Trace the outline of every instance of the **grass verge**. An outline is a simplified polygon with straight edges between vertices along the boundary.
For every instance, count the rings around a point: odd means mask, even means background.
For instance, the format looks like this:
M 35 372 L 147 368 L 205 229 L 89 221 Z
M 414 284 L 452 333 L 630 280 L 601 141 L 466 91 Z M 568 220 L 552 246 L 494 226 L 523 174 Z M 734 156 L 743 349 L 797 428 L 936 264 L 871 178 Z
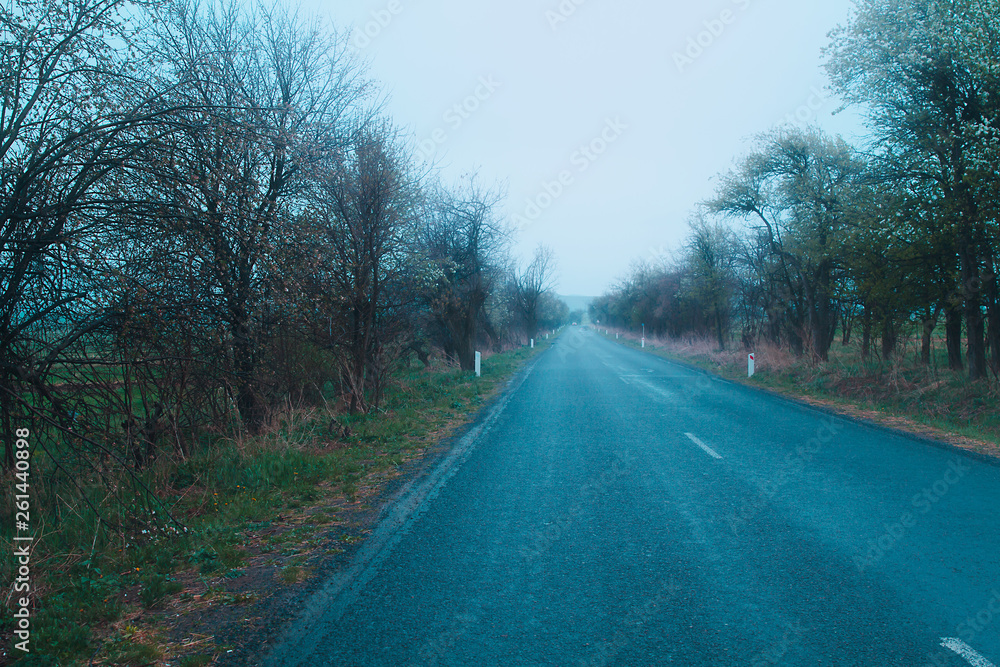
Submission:
M 58 665 L 209 665 L 241 648 L 225 639 L 268 626 L 268 600 L 294 594 L 287 592 L 307 584 L 326 560 L 363 542 L 381 494 L 389 484 L 457 428 L 470 421 L 534 355 L 548 348 L 552 341 L 541 341 L 533 351 L 525 348 L 484 358 L 482 378 L 447 366 L 408 368 L 398 372 L 381 411 L 365 415 L 344 415 L 330 408 L 287 409 L 276 417 L 262 436 L 221 440 L 185 461 L 164 461 L 150 475 L 154 490 L 187 529 L 165 534 L 113 534 L 87 523 L 82 503 L 64 502 L 55 516 L 41 516 L 41 535 L 32 554 L 32 581 L 37 596 L 31 624 L 31 654 L 12 652 L 14 621 L 10 599 L 2 608 L 0 663 L 26 667 Z M 10 549 L 4 549 L 0 562 L 4 572 L 16 572 Z

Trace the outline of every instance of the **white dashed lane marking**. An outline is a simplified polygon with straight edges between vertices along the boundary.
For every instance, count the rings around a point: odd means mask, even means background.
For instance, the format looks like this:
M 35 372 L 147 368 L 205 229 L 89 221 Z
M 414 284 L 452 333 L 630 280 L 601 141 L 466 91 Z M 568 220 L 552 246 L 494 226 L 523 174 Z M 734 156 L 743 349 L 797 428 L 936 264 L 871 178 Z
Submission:
M 942 638 L 941 646 L 949 649 L 963 658 L 975 667 L 996 667 L 993 663 L 981 655 L 962 640 L 955 638 Z
M 686 436 L 708 454 L 712 457 L 716 459 L 722 459 L 722 456 L 720 455 L 711 448 L 704 443 L 692 433 L 685 433 Z

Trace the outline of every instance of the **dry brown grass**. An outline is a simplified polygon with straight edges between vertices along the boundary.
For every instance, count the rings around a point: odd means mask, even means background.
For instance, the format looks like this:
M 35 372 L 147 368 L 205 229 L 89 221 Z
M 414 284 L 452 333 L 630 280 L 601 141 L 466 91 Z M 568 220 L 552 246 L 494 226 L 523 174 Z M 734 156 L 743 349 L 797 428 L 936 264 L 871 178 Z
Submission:
M 952 442 L 984 452 L 999 453 L 996 445 L 1000 442 L 1000 384 L 996 381 L 969 382 L 964 372 L 952 372 L 945 367 L 943 346 L 938 340 L 935 349 L 935 363 L 926 367 L 919 362 L 919 340 L 912 337 L 901 339 L 898 355 L 887 361 L 879 358 L 875 349 L 869 361 L 863 362 L 856 342 L 846 347 L 835 341 L 827 362 L 819 362 L 808 356 L 797 356 L 787 348 L 763 342 L 754 350 L 756 373 L 752 380 L 747 380 L 747 352 L 739 347 L 720 351 L 714 339 L 694 338 L 679 340 L 654 338 L 646 341 L 648 351 L 695 364 L 727 378 L 770 390 L 866 419 Z M 625 332 L 619 332 L 630 344 L 638 345 L 639 336 Z
M 729 347 L 721 351 L 714 339 L 700 338 L 673 339 L 656 337 L 647 339 L 647 346 L 685 358 L 706 360 L 720 368 L 734 369 L 739 368 L 745 369 L 747 362 L 747 352 L 741 348 Z M 783 347 L 768 343 L 762 343 L 754 349 L 755 359 L 755 366 L 758 371 L 780 372 L 803 366 L 803 359 L 797 357 L 790 351 Z M 629 339 L 639 340 L 628 334 L 623 334 Z

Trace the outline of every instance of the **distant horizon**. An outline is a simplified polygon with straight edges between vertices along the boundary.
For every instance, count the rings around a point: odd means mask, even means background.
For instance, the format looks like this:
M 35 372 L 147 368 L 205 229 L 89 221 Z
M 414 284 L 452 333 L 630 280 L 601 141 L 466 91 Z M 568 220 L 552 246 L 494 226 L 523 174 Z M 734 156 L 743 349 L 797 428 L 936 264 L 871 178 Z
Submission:
M 557 293 L 557 297 L 567 306 L 570 312 L 581 311 L 585 314 L 585 319 L 588 312 L 590 303 L 598 297 L 594 296 L 574 295 L 562 295 Z
M 823 4 L 723 0 L 710 6 L 673 2 L 654 5 L 633 0 L 610 3 L 533 3 L 522 0 L 482 6 L 450 0 L 429 4 L 394 3 L 389 11 L 384 0 L 367 0 L 350 6 L 307 0 L 305 6 L 351 32 L 351 48 L 367 63 L 387 94 L 386 110 L 404 129 L 418 158 L 439 167 L 446 182 L 477 172 L 484 183 L 504 183 L 508 196 L 500 214 L 520 228 L 513 255 L 526 264 L 540 242 L 553 248 L 559 269 L 558 292 L 570 294 L 604 294 L 635 260 L 653 261 L 680 251 L 688 231 L 687 220 L 697 204 L 713 196 L 718 174 L 726 172 L 755 136 L 785 122 L 817 126 L 855 142 L 866 134 L 855 110 L 835 114 L 841 103 L 828 90 L 820 56 L 831 29 L 849 20 L 852 0 L 834 0 Z

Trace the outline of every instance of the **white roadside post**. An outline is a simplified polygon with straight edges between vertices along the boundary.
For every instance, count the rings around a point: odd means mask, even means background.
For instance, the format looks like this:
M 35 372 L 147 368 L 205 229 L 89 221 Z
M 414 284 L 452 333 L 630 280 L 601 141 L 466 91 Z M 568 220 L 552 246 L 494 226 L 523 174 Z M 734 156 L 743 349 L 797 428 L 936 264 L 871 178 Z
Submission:
M 481 377 L 481 353 L 477 351 L 475 354 L 475 371 L 476 377 Z
M 534 338 L 530 339 L 530 348 L 533 349 L 534 347 Z
M 751 353 L 748 357 L 748 378 L 753 376 L 755 372 L 755 356 Z

